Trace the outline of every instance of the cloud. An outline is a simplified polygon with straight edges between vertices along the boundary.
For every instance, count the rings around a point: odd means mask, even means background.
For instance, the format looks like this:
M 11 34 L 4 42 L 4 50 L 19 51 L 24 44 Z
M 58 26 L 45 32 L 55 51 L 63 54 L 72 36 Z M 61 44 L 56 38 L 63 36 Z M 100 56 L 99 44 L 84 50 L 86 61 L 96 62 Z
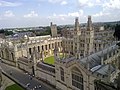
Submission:
M 77 2 L 78 6 L 83 7 L 89 7 L 98 6 L 98 5 L 104 8 L 115 8 L 113 9 L 117 8 L 115 9 L 120 9 L 120 0 L 77 0 Z
M 23 3 L 14 2 L 11 2 L 0 0 L 0 7 L 12 7 L 19 6 Z
M 58 14 L 58 15 L 55 13 L 51 16 L 46 17 L 50 20 L 49 21 L 57 22 L 55 23 L 62 24 L 60 23 L 65 24 L 70 24 L 71 22 L 71 25 L 74 21 L 75 16 L 76 17 L 80 17 L 80 21 L 82 21 L 83 22 L 86 18 L 85 14 L 84 16 L 84 12 L 81 8 L 81 10 L 75 12 L 71 12 L 66 14 Z M 82 17 L 82 18 L 81 19 L 81 17 Z
M 91 8 L 92 9 L 96 10 L 94 11 L 96 12 L 92 13 L 92 15 L 95 21 L 112 21 L 116 20 L 114 21 L 120 20 L 120 0 L 77 0 L 77 4 L 76 4 L 78 7 L 83 9 L 83 8 L 87 10 L 88 9 L 90 9 L 91 6 L 92 7 L 94 8 Z M 99 10 L 98 7 L 97 6 L 99 6 Z
M 48 18 L 61 18 L 74 17 L 78 17 L 83 16 L 83 12 L 84 14 L 83 10 L 79 10 L 79 11 L 67 13 L 68 14 L 62 14 L 56 15 L 55 12 L 52 16 L 48 16 Z
M 102 3 L 101 0 L 77 0 L 77 4 L 80 8 L 83 7 L 81 8 L 88 7 L 92 7 L 100 5 L 101 7 Z
M 67 3 L 67 1 L 63 1 L 62 0 L 61 5 L 66 5 Z
M 105 1 L 104 5 L 103 3 L 103 8 L 108 9 L 120 9 L 120 0 L 108 0 L 110 1 Z
M 88 0 L 78 0 L 77 2 L 78 6 L 83 7 L 89 6 L 93 6 L 93 4 Z
M 68 16 L 77 17 L 78 17 L 82 16 L 84 12 L 82 11 L 84 10 L 80 10 L 77 12 L 68 13 Z
M 100 12 L 93 15 L 93 17 L 96 17 L 107 16 L 111 14 L 106 12 L 101 11 Z
M 36 11 L 32 11 L 28 14 L 24 15 L 25 19 L 26 18 L 38 17 L 38 14 L 34 12 Z
M 120 20 L 120 0 L 106 0 L 104 1 L 100 1 L 101 2 L 104 4 L 101 4 L 102 10 L 93 15 L 94 18 L 98 21 L 116 21 Z M 99 2 L 99 1 L 98 1 L 98 2 Z
M 4 16 L 7 17 L 14 17 L 15 16 L 12 11 L 8 10 L 9 11 L 5 11 Z
M 62 1 L 63 0 L 48 0 L 48 2 L 53 3 L 58 3 Z
M 64 5 L 68 4 L 67 0 L 49 0 L 47 1 L 54 4 L 59 3 L 60 5 Z

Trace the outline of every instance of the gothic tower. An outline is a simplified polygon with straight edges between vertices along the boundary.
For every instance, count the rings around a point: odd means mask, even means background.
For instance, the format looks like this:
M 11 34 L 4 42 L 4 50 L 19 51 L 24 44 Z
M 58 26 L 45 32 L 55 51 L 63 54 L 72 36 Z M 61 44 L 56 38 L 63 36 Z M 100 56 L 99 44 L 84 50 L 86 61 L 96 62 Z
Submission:
M 73 52 L 76 57 L 76 58 L 80 58 L 80 38 L 81 34 L 80 25 L 78 19 L 78 17 L 75 18 L 75 24 L 74 33 L 73 40 L 74 38 L 73 43 Z
M 51 33 L 52 37 L 57 37 L 57 28 L 56 24 L 53 25 L 51 21 L 50 27 L 51 29 Z
M 88 31 L 92 30 L 92 25 L 91 16 L 88 16 L 87 26 L 87 30 L 90 30 Z
M 91 16 L 88 16 L 87 26 L 86 30 L 87 28 L 85 35 L 85 50 L 84 54 L 86 55 L 90 55 L 93 51 L 93 47 L 94 37 L 94 31 L 92 27 L 92 23 Z
M 77 35 L 81 35 L 80 27 L 78 19 L 78 17 L 76 17 L 75 20 L 75 25 L 74 34 Z

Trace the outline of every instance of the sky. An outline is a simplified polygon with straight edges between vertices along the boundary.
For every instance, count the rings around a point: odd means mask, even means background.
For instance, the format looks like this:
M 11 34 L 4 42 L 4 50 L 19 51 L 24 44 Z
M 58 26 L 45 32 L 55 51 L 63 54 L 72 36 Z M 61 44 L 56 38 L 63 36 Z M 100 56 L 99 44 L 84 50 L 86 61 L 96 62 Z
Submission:
M 88 15 L 91 15 L 92 17 L 92 21 L 95 22 L 104 22 L 115 21 L 119 21 L 120 19 L 120 0 L 0 0 L 0 28 L 8 28 L 21 27 L 25 27 L 44 26 L 49 26 L 50 24 L 50 22 L 52 22 L 58 25 L 74 24 L 74 21 L 75 17 L 79 17 L 79 21 L 80 23 L 84 23 L 88 21 L 87 20 Z

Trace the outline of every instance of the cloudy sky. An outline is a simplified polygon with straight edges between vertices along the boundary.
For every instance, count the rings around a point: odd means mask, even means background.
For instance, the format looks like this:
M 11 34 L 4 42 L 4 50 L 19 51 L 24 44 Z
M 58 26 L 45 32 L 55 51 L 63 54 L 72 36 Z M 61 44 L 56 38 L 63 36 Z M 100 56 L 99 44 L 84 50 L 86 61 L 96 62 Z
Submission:
M 68 24 L 72 24 L 74 23 L 74 19 L 75 17 L 79 17 L 79 21 L 82 23 L 86 22 L 87 20 L 87 16 L 89 15 L 93 16 L 92 17 L 93 22 L 101 22 L 112 21 L 116 21 L 120 20 L 120 0 L 0 0 L 0 28 L 15 27 L 23 27 L 34 26 L 38 26 L 49 25 L 50 22 L 56 23 L 58 25 Z

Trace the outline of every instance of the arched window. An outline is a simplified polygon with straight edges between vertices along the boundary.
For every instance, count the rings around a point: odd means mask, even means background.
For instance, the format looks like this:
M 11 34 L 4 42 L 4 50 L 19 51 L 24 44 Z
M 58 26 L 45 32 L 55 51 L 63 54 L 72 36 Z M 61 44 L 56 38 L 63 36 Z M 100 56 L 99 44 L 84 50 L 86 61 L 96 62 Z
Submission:
M 30 47 L 29 50 L 29 54 L 32 54 L 32 51 Z
M 14 55 L 15 54 L 11 53 L 12 59 L 14 62 Z
M 60 69 L 61 80 L 64 81 L 64 70 L 61 66 Z
M 40 52 L 40 46 L 38 46 L 38 52 Z
M 42 44 L 42 50 L 44 50 L 44 46 Z
M 47 50 L 47 45 L 45 45 L 45 50 Z
M 79 90 L 84 90 L 83 84 L 84 86 L 83 81 L 83 77 L 82 73 L 77 69 L 79 68 L 74 67 L 72 70 L 72 85 L 75 87 L 81 89 Z

